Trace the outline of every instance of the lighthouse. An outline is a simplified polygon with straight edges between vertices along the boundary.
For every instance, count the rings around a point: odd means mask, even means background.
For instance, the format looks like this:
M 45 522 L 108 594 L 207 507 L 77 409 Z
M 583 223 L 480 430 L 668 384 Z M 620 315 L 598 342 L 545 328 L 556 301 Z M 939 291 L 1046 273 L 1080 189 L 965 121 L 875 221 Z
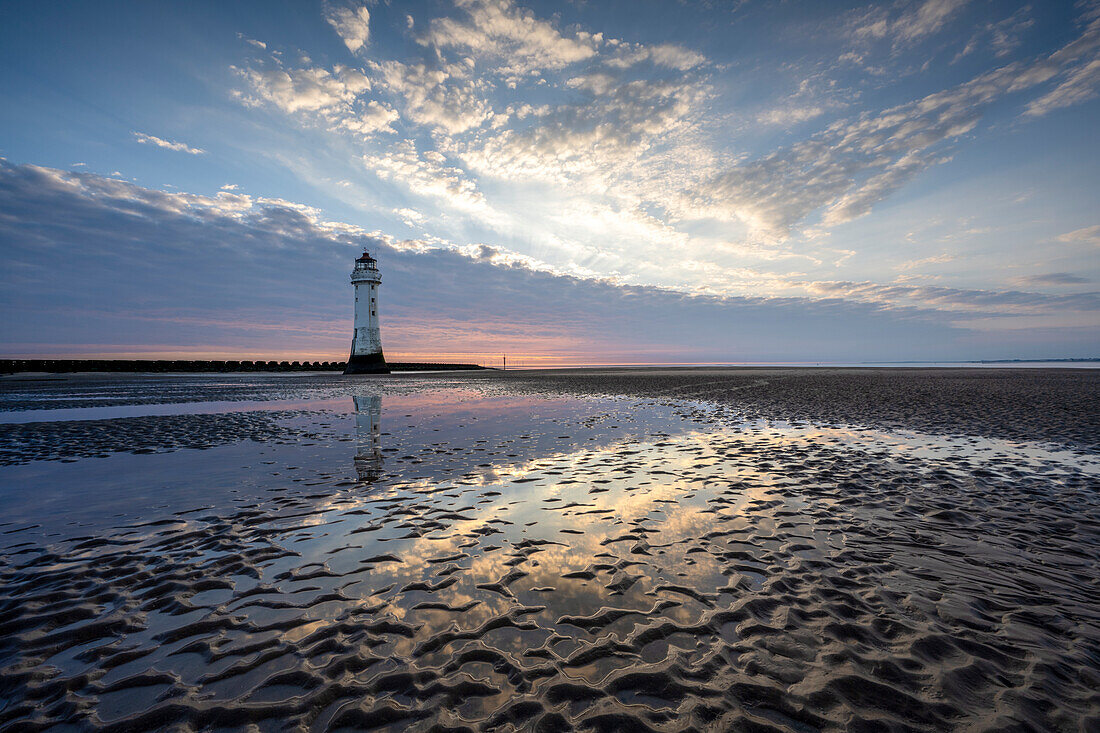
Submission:
M 377 311 L 378 288 L 381 282 L 381 277 L 377 267 L 377 262 L 367 251 L 356 262 L 350 278 L 355 292 L 354 321 L 354 332 L 350 356 L 344 374 L 389 373 L 382 349 Z

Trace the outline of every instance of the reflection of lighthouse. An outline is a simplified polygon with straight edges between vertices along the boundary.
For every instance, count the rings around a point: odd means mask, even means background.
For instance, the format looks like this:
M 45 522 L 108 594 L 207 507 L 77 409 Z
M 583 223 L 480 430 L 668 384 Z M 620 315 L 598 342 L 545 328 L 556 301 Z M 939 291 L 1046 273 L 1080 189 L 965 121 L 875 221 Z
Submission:
M 353 461 L 360 481 L 371 482 L 376 481 L 382 474 L 382 464 L 383 460 L 380 447 L 380 430 L 381 396 L 355 396 L 354 401 L 356 412 L 357 453 Z
M 354 322 L 354 333 L 350 356 L 344 374 L 389 373 L 382 350 L 377 307 L 378 289 L 381 282 L 381 277 L 376 265 L 376 260 L 365 252 L 362 256 L 356 260 L 351 279 L 355 293 Z

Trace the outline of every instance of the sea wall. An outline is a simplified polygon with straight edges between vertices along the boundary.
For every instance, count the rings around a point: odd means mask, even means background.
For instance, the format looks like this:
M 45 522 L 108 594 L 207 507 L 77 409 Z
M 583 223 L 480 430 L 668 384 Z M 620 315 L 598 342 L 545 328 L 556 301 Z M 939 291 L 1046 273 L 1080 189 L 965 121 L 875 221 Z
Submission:
M 87 372 L 278 372 L 298 371 L 343 371 L 347 364 L 343 361 L 288 361 L 182 360 L 72 360 L 8 359 L 0 361 L 0 373 L 35 372 L 60 373 Z M 429 363 L 409 363 L 400 362 L 387 364 L 391 371 L 465 370 L 478 370 L 486 368 L 475 364 Z

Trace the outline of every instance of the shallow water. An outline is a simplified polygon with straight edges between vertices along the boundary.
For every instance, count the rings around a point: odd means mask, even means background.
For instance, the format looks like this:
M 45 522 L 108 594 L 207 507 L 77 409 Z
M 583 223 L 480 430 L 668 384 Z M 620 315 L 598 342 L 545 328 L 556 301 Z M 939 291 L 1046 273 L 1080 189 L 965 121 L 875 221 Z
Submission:
M 85 727 L 296 728 L 647 729 L 978 729 L 1022 725 L 1044 730 L 1084 730 L 1100 721 L 1100 617 L 1098 463 L 1095 454 L 1034 444 L 739 419 L 734 411 L 700 403 L 517 395 L 498 385 L 408 379 L 336 381 L 232 382 L 239 410 L 225 412 L 225 399 L 188 402 L 187 413 L 4 425 L 0 494 L 5 510 L 0 533 L 0 726 L 13 731 L 67 722 Z M 69 416 L 72 405 L 53 389 L 39 402 L 32 388 L 6 403 L 18 409 L 58 403 L 42 417 Z M 198 380 L 190 391 L 222 399 L 226 384 Z M 137 386 L 119 382 L 111 392 L 134 395 Z

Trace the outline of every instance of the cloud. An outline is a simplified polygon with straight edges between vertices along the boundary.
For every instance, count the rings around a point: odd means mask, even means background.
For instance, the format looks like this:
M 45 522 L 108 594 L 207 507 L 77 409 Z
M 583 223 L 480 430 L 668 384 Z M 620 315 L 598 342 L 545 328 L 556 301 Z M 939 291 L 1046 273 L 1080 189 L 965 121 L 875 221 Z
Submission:
M 0 251 L 9 269 L 0 303 L 8 315 L 0 343 L 3 353 L 59 354 L 85 343 L 86 351 L 175 352 L 231 351 L 246 359 L 291 352 L 314 358 L 343 358 L 351 325 L 347 272 L 352 258 L 365 247 L 377 255 L 384 273 L 381 307 L 383 338 L 391 355 L 429 351 L 539 353 L 552 360 L 611 361 L 703 361 L 781 359 L 847 360 L 1002 356 L 1005 342 L 1028 348 L 1027 334 L 1004 336 L 992 350 L 975 354 L 968 332 L 945 322 L 943 311 L 995 319 L 998 329 L 1014 314 L 1030 318 L 1072 312 L 1096 319 L 1097 293 L 1068 296 L 887 286 L 864 283 L 816 283 L 820 299 L 694 296 L 659 288 L 616 285 L 606 280 L 574 278 L 540 270 L 536 262 L 498 246 L 480 243 L 461 247 L 436 239 L 403 240 L 324 218 L 316 209 L 292 202 L 225 193 L 213 197 L 159 191 L 95 175 L 0 161 Z M 1054 337 L 1061 353 L 1085 353 L 1096 343 L 1093 329 L 1043 332 L 1044 349 Z
M 267 44 L 261 41 L 249 38 L 245 36 L 241 33 L 237 33 L 238 38 L 255 47 L 265 50 L 267 49 Z
M 523 75 L 546 69 L 556 69 L 594 57 L 599 37 L 582 32 L 567 38 L 550 23 L 538 18 L 529 10 L 517 7 L 509 0 L 456 0 L 456 6 L 466 14 L 461 18 L 437 18 L 432 20 L 428 29 L 421 39 L 423 44 L 445 49 L 458 49 L 472 54 L 475 58 L 504 60 L 501 73 Z
M 806 122 L 818 118 L 829 111 L 835 111 L 850 104 L 857 94 L 840 89 L 834 79 L 829 79 L 819 72 L 801 79 L 795 91 L 770 108 L 758 113 L 755 120 L 760 124 L 788 127 Z
M 406 225 L 411 227 L 423 223 L 426 217 L 420 212 L 414 209 L 406 207 L 393 209 L 393 213 L 402 219 Z
M 272 103 L 285 112 L 292 113 L 300 111 L 317 111 L 349 106 L 359 94 L 372 88 L 369 79 L 360 72 L 342 68 L 335 73 L 319 68 L 293 69 L 289 71 L 279 68 L 261 70 L 247 69 L 241 72 L 256 94 L 263 100 Z
M 421 156 L 414 141 L 405 140 L 393 144 L 380 151 L 363 155 L 363 164 L 379 177 L 402 185 L 415 194 L 434 198 L 461 209 L 485 212 L 485 199 L 474 182 L 467 178 L 461 169 L 447 164 L 446 157 L 433 150 Z
M 612 45 L 612 50 L 602 59 L 603 63 L 612 68 L 623 69 L 648 61 L 654 65 L 683 72 L 693 69 L 707 62 L 706 57 L 698 52 L 679 45 L 667 43 L 654 45 L 632 44 L 617 42 Z
M 997 58 L 1005 57 L 1018 47 L 1022 41 L 1022 36 L 1025 31 L 1034 25 L 1034 19 L 1030 17 L 1031 6 L 1025 6 L 1015 11 L 1012 15 L 997 22 L 988 23 L 973 35 L 962 50 L 957 54 L 952 63 L 957 62 L 975 51 L 987 42 Z
M 844 223 L 865 215 L 870 212 L 874 204 L 901 188 L 928 166 L 927 158 L 914 153 L 905 155 L 886 166 L 878 173 L 869 177 L 859 186 L 847 192 L 827 209 L 822 217 L 822 224 L 829 227 Z
M 530 208 L 520 217 L 491 205 L 481 181 L 529 184 L 541 181 L 566 188 L 547 193 L 543 219 L 565 217 L 582 236 L 590 236 L 596 223 L 626 225 L 619 231 L 646 237 L 654 245 L 684 238 L 640 208 L 642 200 L 667 193 L 672 161 L 697 161 L 696 174 L 709 157 L 693 137 L 691 116 L 702 114 L 708 89 L 693 71 L 707 62 L 701 54 L 676 44 L 647 45 L 604 40 L 601 34 L 578 31 L 567 34 L 512 2 L 459 2 L 457 16 L 430 21 L 418 39 L 425 51 L 423 60 L 367 59 L 362 70 L 371 86 L 350 100 L 339 84 L 340 68 L 285 70 L 281 65 L 242 72 L 250 81 L 252 95 L 241 99 L 256 104 L 267 101 L 302 120 L 339 132 L 360 133 L 365 143 L 361 158 L 370 172 L 411 192 L 478 218 L 477 226 L 505 231 L 540 226 Z M 601 255 L 610 271 L 623 261 L 549 232 L 532 237 L 569 256 L 570 265 L 579 275 L 590 271 L 581 260 Z M 546 103 L 493 106 L 507 87 L 507 99 L 520 99 L 536 88 Z M 401 130 L 405 142 L 377 144 L 371 133 Z M 581 210 L 591 213 L 587 230 L 581 223 Z M 580 198 L 594 192 L 599 202 Z
M 466 79 L 459 78 L 466 70 L 452 66 L 448 68 L 430 68 L 425 64 L 405 64 L 395 61 L 372 64 L 372 68 L 387 90 L 404 98 L 404 111 L 410 120 L 419 124 L 442 129 L 449 134 L 457 134 L 479 126 L 493 116 L 492 108 L 484 98 L 487 91 L 485 85 Z
M 923 0 L 896 14 L 884 9 L 875 9 L 859 17 L 852 30 L 853 34 L 858 37 L 874 39 L 889 38 L 896 44 L 911 43 L 933 34 L 941 29 L 948 20 L 970 1 L 968 0 Z
M 765 125 L 775 125 L 785 127 L 802 123 L 821 116 L 825 111 L 824 107 L 813 105 L 808 106 L 789 106 L 768 110 L 759 114 L 757 118 L 758 122 Z
M 1100 225 L 1096 225 L 1079 229 L 1058 236 L 1057 240 L 1061 242 L 1070 243 L 1074 243 L 1081 242 L 1091 244 L 1100 247 Z
M 366 99 L 364 95 L 372 89 L 371 80 L 361 71 L 337 65 L 331 70 L 318 67 L 312 67 L 286 70 L 282 68 L 249 69 L 237 70 L 250 86 L 251 95 L 239 94 L 243 102 L 255 107 L 267 101 L 285 113 L 303 115 L 305 119 L 318 121 L 335 131 L 341 131 L 368 138 L 379 132 L 393 132 L 392 124 L 399 119 L 399 113 L 377 99 Z
M 1016 282 L 1022 285 L 1039 286 L 1060 286 L 1067 285 L 1086 284 L 1092 282 L 1089 278 L 1063 272 L 1026 276 L 1017 278 Z
M 838 84 L 830 51 L 828 68 L 797 69 L 797 91 L 743 111 L 731 106 L 723 68 L 683 44 L 637 44 L 539 16 L 509 0 L 460 0 L 447 16 L 400 23 L 396 32 L 415 39 L 398 58 L 381 58 L 385 44 L 359 47 L 357 65 L 291 69 L 275 59 L 240 73 L 249 83 L 243 101 L 282 110 L 300 123 L 336 132 L 330 152 L 362 163 L 364 181 L 347 169 L 314 178 L 359 191 L 383 217 L 394 217 L 440 236 L 503 241 L 558 272 L 716 295 L 814 295 L 800 281 L 839 279 L 837 269 L 865 259 L 850 242 L 830 243 L 831 230 L 866 215 L 933 167 L 948 162 L 963 139 L 981 132 L 986 111 L 1009 96 L 1050 92 L 1095 55 L 1090 22 L 1083 22 L 1081 35 L 1053 53 L 1000 66 L 952 87 L 913 98 L 905 84 L 887 94 Z M 962 2 L 924 2 L 875 11 L 897 58 L 907 45 L 942 31 L 961 10 Z M 865 98 L 913 100 L 837 119 L 831 112 L 861 101 Z M 873 63 L 875 50 L 859 47 L 851 60 Z M 790 128 L 773 148 L 778 132 L 751 125 L 750 121 Z M 795 125 L 813 121 L 817 133 L 797 138 Z M 427 214 L 422 222 L 393 212 L 404 208 Z M 813 278 L 790 269 L 813 269 Z
M 957 260 L 957 256 L 945 252 L 940 254 L 919 259 L 911 260 L 902 263 L 896 266 L 895 269 L 902 270 L 911 270 L 923 267 L 927 265 L 943 264 Z
M 327 22 L 334 28 L 345 44 L 350 52 L 355 53 L 368 44 L 370 35 L 370 14 L 367 7 L 362 6 L 354 9 L 345 7 L 332 7 L 326 15 Z
M 854 119 L 837 121 L 811 138 L 738 165 L 700 187 L 684 214 L 742 220 L 760 237 L 774 241 L 786 240 L 795 226 L 820 210 L 824 227 L 833 227 L 867 214 L 875 204 L 936 163 L 948 160 L 947 145 L 975 129 L 987 107 L 1007 95 L 1030 89 L 1072 69 L 1062 85 L 1035 103 L 1045 110 L 1062 103 L 1082 100 L 1080 78 L 1091 74 L 1092 64 L 1074 67 L 1100 47 L 1100 19 L 1089 22 L 1080 36 L 1056 52 L 1030 63 L 1012 63 L 980 75 L 967 82 L 908 103 Z M 1068 85 L 1070 91 L 1058 92 Z
M 685 129 L 690 116 L 698 111 L 707 94 L 705 88 L 675 80 L 647 79 L 621 82 L 601 74 L 570 78 L 567 84 L 586 93 L 585 98 L 574 104 L 559 105 L 540 117 L 536 123 L 522 130 L 507 129 L 468 145 L 457 145 L 456 150 L 467 164 L 483 173 L 504 178 L 531 178 L 577 183 L 577 176 L 600 175 L 599 186 L 606 190 L 612 170 L 624 175 L 628 168 L 636 176 L 645 172 L 636 166 L 639 159 L 652 151 L 656 143 L 675 144 L 677 132 Z
M 822 295 L 833 295 L 857 301 L 883 303 L 895 307 L 931 308 L 951 312 L 980 313 L 984 315 L 1006 317 L 1018 315 L 1073 313 L 1090 313 L 1093 326 L 1100 327 L 1100 292 L 1083 293 L 1070 295 L 1056 295 L 1019 291 L 978 290 L 928 286 L 898 285 L 883 285 L 870 282 L 823 281 L 806 283 L 810 291 Z
M 205 153 L 205 150 L 192 147 L 184 143 L 172 141 L 146 134 L 137 132 L 132 132 L 133 136 L 139 143 L 148 144 L 178 152 L 184 152 L 193 155 L 200 155 Z
M 1031 116 L 1043 116 L 1055 110 L 1081 103 L 1097 96 L 1097 88 L 1100 84 L 1100 57 L 1071 71 L 1057 87 L 1029 104 L 1024 113 Z
M 680 71 L 687 71 L 704 64 L 707 60 L 705 56 L 693 50 L 678 45 L 665 43 L 645 47 L 646 59 L 657 65 Z
M 934 33 L 941 29 L 948 19 L 964 6 L 970 0 L 925 0 L 914 9 L 903 13 L 892 25 L 890 30 L 900 41 L 911 41 Z
M 360 106 L 358 111 L 342 115 L 338 118 L 333 127 L 368 137 L 377 132 L 393 132 L 392 123 L 398 120 L 400 116 L 397 111 L 376 100 L 371 100 Z
M 1100 82 L 1100 3 L 1083 4 L 1085 9 L 1080 19 L 1082 31 L 1079 37 L 1049 57 L 1047 64 L 1051 69 L 1050 76 L 1061 75 L 1061 81 L 1055 88 L 1029 104 L 1024 113 L 1029 116 L 1041 117 L 1055 110 L 1083 102 L 1096 96 L 1096 88 Z

